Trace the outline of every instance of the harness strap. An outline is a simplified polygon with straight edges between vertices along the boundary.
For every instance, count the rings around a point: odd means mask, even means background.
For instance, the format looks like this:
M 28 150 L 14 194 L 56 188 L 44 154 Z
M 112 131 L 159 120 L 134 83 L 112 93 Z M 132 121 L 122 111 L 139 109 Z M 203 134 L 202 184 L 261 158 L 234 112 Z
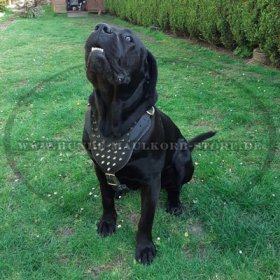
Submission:
M 94 118 L 94 113 L 92 108 L 90 107 L 86 113 L 85 122 L 85 128 L 90 138 L 91 154 L 93 158 L 95 163 L 99 166 L 106 176 L 107 184 L 117 188 L 119 190 L 122 186 L 115 174 L 125 166 L 126 166 L 131 158 L 134 149 L 136 145 L 143 136 L 147 133 L 150 128 L 152 124 L 152 118 L 155 112 L 154 107 L 144 113 L 135 125 L 124 135 L 121 138 L 112 140 L 112 139 L 104 137 L 99 130 L 96 120 Z

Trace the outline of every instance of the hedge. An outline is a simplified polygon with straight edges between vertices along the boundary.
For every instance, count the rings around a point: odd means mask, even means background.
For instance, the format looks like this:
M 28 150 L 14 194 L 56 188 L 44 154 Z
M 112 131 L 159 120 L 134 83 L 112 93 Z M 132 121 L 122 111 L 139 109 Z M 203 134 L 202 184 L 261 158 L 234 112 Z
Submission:
M 105 0 L 105 6 L 107 11 L 135 24 L 147 26 L 153 25 L 158 26 L 165 31 L 172 31 L 181 35 L 186 35 L 195 38 L 201 39 L 213 44 L 231 49 L 242 55 L 251 54 L 254 48 L 259 47 L 263 52 L 267 53 L 274 64 L 280 66 L 280 0 Z
M 0 11 L 3 11 L 6 6 L 7 2 L 6 4 L 6 0 L 0 0 Z

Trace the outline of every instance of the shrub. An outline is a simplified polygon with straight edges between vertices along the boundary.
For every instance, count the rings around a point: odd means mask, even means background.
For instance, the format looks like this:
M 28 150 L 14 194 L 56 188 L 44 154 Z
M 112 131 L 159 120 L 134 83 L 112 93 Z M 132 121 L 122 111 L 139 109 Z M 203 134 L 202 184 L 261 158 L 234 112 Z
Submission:
M 158 8 L 158 23 L 161 28 L 161 29 L 165 30 L 169 30 L 170 28 L 170 15 L 172 7 L 172 0 L 170 0 L 170 2 L 167 0 L 162 0 L 164 1 L 159 1 L 161 2 Z
M 3 11 L 5 9 L 7 2 L 6 4 L 6 0 L 0 0 L 0 11 Z
M 280 65 L 280 0 L 145 0 L 105 0 L 105 6 L 109 12 L 133 23 L 146 26 L 155 25 L 159 25 L 162 30 L 170 30 L 176 33 L 193 37 L 204 40 L 215 45 L 221 45 L 234 51 L 242 56 L 250 56 L 254 48 L 258 47 L 270 56 L 271 61 L 275 64 Z
M 219 0 L 218 2 L 217 0 L 216 13 L 216 21 L 217 31 L 220 35 L 220 41 L 223 46 L 232 50 L 236 47 L 236 43 L 234 39 L 233 35 L 231 31 L 231 27 L 229 21 L 229 16 L 230 12 L 232 9 L 231 3 L 229 1 Z
M 280 5 L 279 1 L 275 0 L 270 0 L 268 1 L 258 1 L 261 2 L 266 2 L 267 6 L 263 7 L 262 13 L 260 17 L 259 28 L 259 37 L 260 49 L 266 52 L 270 57 L 271 61 L 280 66 Z
M 19 13 L 22 17 L 26 17 L 31 18 L 40 16 L 43 12 L 43 10 L 42 6 L 43 0 L 19 0 L 17 4 L 19 9 Z

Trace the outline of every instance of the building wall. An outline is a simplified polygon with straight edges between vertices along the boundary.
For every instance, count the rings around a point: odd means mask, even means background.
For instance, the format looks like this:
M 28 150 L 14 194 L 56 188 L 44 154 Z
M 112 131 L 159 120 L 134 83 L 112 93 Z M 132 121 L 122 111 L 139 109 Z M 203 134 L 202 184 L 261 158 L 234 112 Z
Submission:
M 105 11 L 104 6 L 104 1 L 102 0 L 87 0 L 88 11 L 91 12 L 103 12 Z
M 55 13 L 65 13 L 67 12 L 66 7 L 66 0 L 52 0 L 52 4 L 53 10 Z
M 102 0 L 87 0 L 87 5 L 89 13 L 90 12 L 104 12 L 105 10 L 104 5 L 104 1 Z M 66 0 L 52 0 L 52 4 L 53 10 L 55 13 L 65 13 L 67 12 L 66 5 Z

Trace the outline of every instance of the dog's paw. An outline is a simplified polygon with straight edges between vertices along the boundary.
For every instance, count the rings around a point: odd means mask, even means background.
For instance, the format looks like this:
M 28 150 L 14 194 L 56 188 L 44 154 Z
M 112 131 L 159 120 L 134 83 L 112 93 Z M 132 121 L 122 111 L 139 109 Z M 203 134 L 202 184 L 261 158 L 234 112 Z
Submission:
M 183 210 L 181 204 L 174 206 L 172 206 L 168 203 L 167 202 L 166 212 L 171 213 L 169 214 L 177 216 L 182 214 Z
M 156 249 L 154 244 L 152 241 L 147 244 L 138 244 L 136 250 L 136 257 L 135 255 L 136 261 L 137 261 L 142 264 L 146 265 L 150 264 L 153 260 L 156 254 Z
M 114 233 L 116 228 L 116 223 L 114 222 L 109 222 L 102 219 L 101 219 L 97 225 L 97 230 L 98 234 L 104 237 L 108 236 Z

